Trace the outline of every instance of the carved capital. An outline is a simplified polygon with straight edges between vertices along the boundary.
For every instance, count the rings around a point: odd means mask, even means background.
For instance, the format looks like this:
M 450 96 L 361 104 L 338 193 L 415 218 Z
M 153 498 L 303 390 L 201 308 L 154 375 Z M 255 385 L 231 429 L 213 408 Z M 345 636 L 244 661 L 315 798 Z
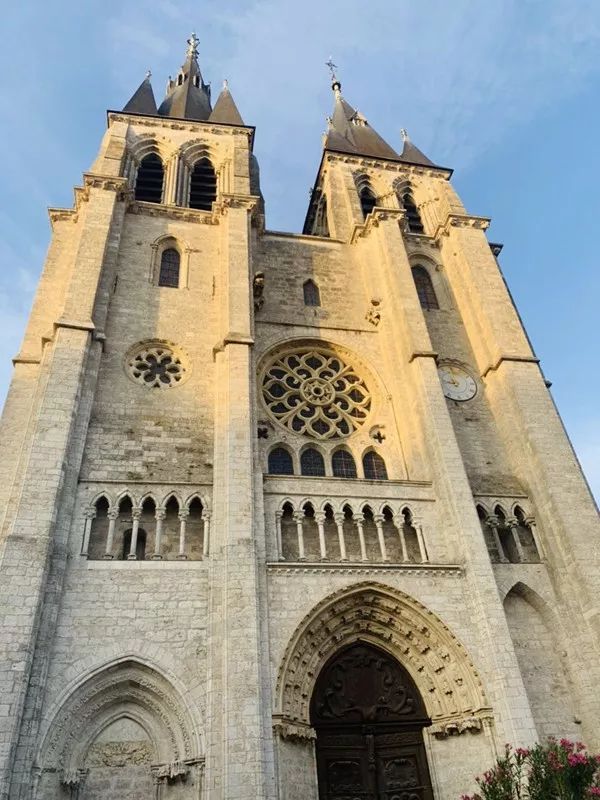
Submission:
M 89 508 L 84 512 L 84 516 L 86 520 L 91 520 L 95 519 L 97 514 L 95 508 Z
M 119 509 L 115 508 L 109 510 L 107 515 L 110 521 L 111 520 L 117 520 L 119 516 Z
M 468 732 L 474 734 L 481 732 L 483 730 L 485 722 L 490 722 L 494 719 L 490 716 L 469 716 L 460 718 L 445 720 L 434 724 L 428 728 L 429 733 L 437 739 L 446 739 L 452 736 L 460 735 Z
M 142 513 L 142 509 L 140 508 L 134 508 L 131 515 L 133 520 L 140 520 Z
M 273 716 L 273 729 L 274 733 L 284 740 L 309 742 L 316 739 L 316 730 L 311 726 L 301 722 L 292 720 L 279 716 Z
M 155 514 L 156 521 L 157 520 L 164 520 L 166 517 L 166 509 L 164 508 L 157 508 Z
M 179 520 L 182 521 L 186 520 L 189 516 L 190 512 L 189 513 L 189 509 L 185 508 L 186 509 L 181 509 L 178 515 Z

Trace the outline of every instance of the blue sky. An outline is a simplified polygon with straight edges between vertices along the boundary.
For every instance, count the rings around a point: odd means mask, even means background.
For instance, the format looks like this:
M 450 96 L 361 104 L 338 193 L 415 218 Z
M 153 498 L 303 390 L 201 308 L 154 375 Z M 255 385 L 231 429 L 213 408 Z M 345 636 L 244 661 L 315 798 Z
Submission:
M 600 497 L 600 371 L 598 367 L 600 276 L 597 240 L 600 178 L 597 153 L 600 124 L 600 3 L 596 0 L 375 0 L 209 0 L 137 0 L 77 2 L 29 0 L 26 4 L 9 4 L 3 11 L 3 47 L 0 54 L 0 151 L 3 155 L 0 221 L 0 399 L 10 380 L 10 359 L 17 351 L 49 238 L 46 206 L 71 206 L 73 188 L 91 164 L 105 126 L 105 109 L 122 107 L 150 67 L 157 99 L 161 97 L 167 76 L 178 71 L 190 31 L 198 32 L 202 72 L 217 92 L 225 76 L 246 123 L 257 125 L 256 145 L 270 229 L 300 231 L 319 158 L 324 120 L 332 105 L 325 62 L 331 54 L 338 65 L 345 96 L 393 146 L 400 146 L 400 128 L 406 127 L 415 143 L 436 162 L 455 168 L 454 184 L 470 212 L 493 217 L 489 239 L 505 243 L 501 264 L 595 494 Z

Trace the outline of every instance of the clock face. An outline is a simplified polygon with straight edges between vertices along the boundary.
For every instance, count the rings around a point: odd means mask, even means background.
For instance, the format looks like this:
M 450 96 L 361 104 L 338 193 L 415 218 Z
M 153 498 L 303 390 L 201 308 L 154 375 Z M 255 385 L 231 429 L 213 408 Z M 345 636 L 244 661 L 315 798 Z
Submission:
M 447 398 L 457 401 L 464 401 L 472 399 L 475 395 L 477 391 L 477 385 L 473 377 L 460 367 L 446 364 L 439 367 L 438 371 L 440 376 L 441 381 L 444 394 Z

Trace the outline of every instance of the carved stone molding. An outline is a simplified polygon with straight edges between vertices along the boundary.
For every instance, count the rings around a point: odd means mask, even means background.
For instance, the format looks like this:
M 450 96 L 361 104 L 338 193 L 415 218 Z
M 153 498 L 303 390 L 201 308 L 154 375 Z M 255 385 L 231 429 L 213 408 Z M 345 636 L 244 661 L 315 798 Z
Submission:
M 93 173 L 83 173 L 84 184 L 84 188 L 99 188 L 105 190 L 114 191 L 118 192 L 127 190 L 128 186 L 127 178 L 122 177 L 105 175 Z
M 491 222 L 490 218 L 475 216 L 464 214 L 456 214 L 450 213 L 444 223 L 438 227 L 434 237 L 438 242 L 442 236 L 448 236 L 452 228 L 469 228 L 484 231 L 488 228 Z
M 447 721 L 434 724 L 428 728 L 428 732 L 436 739 L 444 739 L 469 732 L 474 734 L 482 731 L 486 722 L 493 723 L 493 716 L 487 715 L 465 717 L 461 719 L 454 719 Z
M 367 237 L 373 229 L 379 227 L 380 223 L 389 219 L 394 219 L 402 223 L 405 218 L 405 214 L 404 209 L 380 207 L 376 206 L 368 215 L 364 223 L 355 226 L 351 238 L 351 243 L 355 243 L 358 239 Z
M 363 168 L 375 167 L 380 170 L 384 170 L 406 175 L 407 179 L 410 175 L 420 175 L 430 177 L 442 177 L 449 179 L 452 174 L 452 170 L 443 167 L 439 167 L 413 164 L 406 162 L 373 158 L 368 158 L 358 155 L 344 154 L 328 151 L 325 155 L 324 164 L 336 162 L 341 163 L 346 163 Z
M 196 223 L 196 224 L 215 225 L 219 224 L 218 217 L 210 212 L 192 209 L 189 208 L 141 201 L 132 201 L 128 204 L 127 211 L 132 214 L 140 214 L 155 217 L 161 217 Z
M 409 672 L 420 692 L 432 722 L 446 724 L 490 713 L 479 676 L 464 647 L 440 619 L 409 595 L 384 585 L 370 582 L 357 584 L 348 589 L 341 590 L 326 598 L 299 624 L 286 649 L 279 670 L 275 695 L 277 717 L 290 722 L 309 725 L 309 706 L 316 680 L 321 670 L 330 657 L 346 645 L 360 641 L 376 645 L 397 659 Z
M 109 122 L 124 122 L 130 124 L 135 120 L 145 127 L 153 127 L 172 130 L 186 130 L 194 132 L 201 131 L 219 136 L 228 135 L 243 135 L 250 139 L 254 133 L 254 127 L 250 126 L 214 125 L 214 123 L 198 121 L 175 120 L 164 117 L 147 117 L 143 115 L 127 115 L 122 113 L 111 111 L 109 114 Z
M 334 570 L 339 574 L 356 576 L 357 574 L 369 575 L 374 572 L 401 571 L 411 572 L 416 570 L 429 576 L 460 577 L 463 571 L 463 567 L 456 565 L 437 565 L 417 563 L 388 563 L 374 562 L 370 563 L 362 562 L 316 562 L 298 561 L 296 562 L 271 562 L 267 564 L 267 572 L 274 574 L 284 574 L 289 575 L 296 574 L 301 569 L 303 573 L 316 574 L 326 574 Z
M 68 776 L 78 774 L 91 744 L 106 724 L 115 719 L 115 709 L 121 709 L 122 713 L 152 733 L 152 740 L 160 743 L 158 757 L 168 763 L 175 763 L 197 759 L 195 735 L 185 707 L 170 683 L 157 672 L 135 661 L 128 661 L 94 675 L 73 691 L 56 714 L 44 736 L 38 762 L 43 770 L 60 769 Z

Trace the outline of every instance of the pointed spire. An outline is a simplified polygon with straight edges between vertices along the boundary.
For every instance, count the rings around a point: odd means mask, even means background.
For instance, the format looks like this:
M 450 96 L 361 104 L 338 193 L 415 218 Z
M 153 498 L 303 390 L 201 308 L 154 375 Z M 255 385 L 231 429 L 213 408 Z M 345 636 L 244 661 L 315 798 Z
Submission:
M 198 48 L 199 40 L 194 32 L 187 41 L 186 58 L 175 80 L 169 79 L 166 96 L 158 110 L 158 115 L 171 117 L 204 121 L 208 120 L 212 110 L 210 100 L 210 86 L 204 83 L 198 63 Z
M 150 70 L 148 70 L 145 78 L 133 95 L 123 108 L 123 112 L 151 115 L 157 115 L 157 107 L 153 91 L 150 80 L 151 76 Z
M 376 158 L 397 159 L 401 158 L 369 124 L 366 118 L 343 98 L 341 91 L 341 83 L 335 71 L 337 68 L 331 59 L 327 63 L 331 73 L 332 83 L 332 90 L 334 94 L 334 108 L 332 116 L 328 121 L 328 129 L 324 145 L 326 149 L 358 155 L 370 156 Z
M 400 131 L 403 142 L 403 149 L 400 158 L 402 160 L 410 163 L 428 166 L 436 166 L 421 150 L 414 145 L 410 139 L 407 131 L 404 128 Z
M 243 126 L 244 123 L 231 94 L 227 80 L 224 80 L 223 87 L 208 121 L 211 122 Z

